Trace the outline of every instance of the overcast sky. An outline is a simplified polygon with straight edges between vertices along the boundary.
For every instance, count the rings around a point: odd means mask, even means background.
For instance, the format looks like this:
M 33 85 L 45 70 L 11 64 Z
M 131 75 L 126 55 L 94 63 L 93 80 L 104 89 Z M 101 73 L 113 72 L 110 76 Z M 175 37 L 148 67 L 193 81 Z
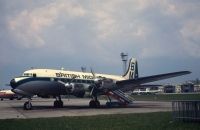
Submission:
M 50 68 L 59 69 L 63 67 L 68 70 L 81 70 L 80 66 L 86 66 L 88 70 L 91 66 L 95 72 L 101 73 L 122 74 L 122 64 L 120 56 L 121 51 L 129 54 L 129 58 L 134 57 L 138 59 L 140 76 L 146 76 L 150 75 L 183 70 L 191 70 L 192 74 L 182 77 L 175 78 L 167 81 L 170 82 L 182 82 L 185 80 L 200 78 L 200 0 L 15 0 L 11 1 L 7 0 L 0 0 L 0 84 L 3 88 L 13 77 L 21 75 L 26 70 L 32 67 L 41 68 Z

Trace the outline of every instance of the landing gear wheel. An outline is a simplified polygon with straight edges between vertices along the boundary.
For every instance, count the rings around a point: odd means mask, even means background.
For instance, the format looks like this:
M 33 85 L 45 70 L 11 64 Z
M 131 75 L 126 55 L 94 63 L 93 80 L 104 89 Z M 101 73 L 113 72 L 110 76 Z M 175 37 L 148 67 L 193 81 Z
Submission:
M 89 107 L 92 108 L 99 108 L 100 106 L 100 102 L 97 100 L 98 101 L 92 100 L 89 102 Z
M 94 100 L 91 100 L 89 103 L 89 107 L 91 108 L 95 108 L 96 105 Z
M 59 108 L 63 108 L 63 101 L 60 100 L 59 103 Z
M 3 98 L 1 98 L 1 101 L 3 101 Z
M 97 101 L 95 101 L 96 105 L 96 108 L 99 108 L 100 107 L 100 103 L 97 99 Z
M 32 109 L 32 105 L 31 102 L 25 102 L 24 105 L 24 110 L 31 110 Z
M 54 107 L 57 108 L 62 108 L 63 106 L 63 101 L 59 100 L 61 101 L 57 100 L 55 101 L 54 102 Z
M 54 100 L 54 107 L 57 108 L 58 108 L 59 104 L 60 103 L 56 100 L 55 102 Z

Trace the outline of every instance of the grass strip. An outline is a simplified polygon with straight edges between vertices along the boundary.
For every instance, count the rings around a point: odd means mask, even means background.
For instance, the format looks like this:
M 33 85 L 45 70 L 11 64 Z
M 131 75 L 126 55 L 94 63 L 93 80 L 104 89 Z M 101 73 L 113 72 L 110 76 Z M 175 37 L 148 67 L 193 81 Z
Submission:
M 137 114 L 105 115 L 91 116 L 71 117 L 67 117 L 47 118 L 25 119 L 12 119 L 0 120 L 0 130 L 65 130 L 80 130 L 78 129 L 85 130 L 130 130 L 164 130 L 189 130 L 187 129 L 194 130 L 199 130 L 200 128 L 200 124 L 196 123 L 189 123 L 178 121 L 172 121 L 172 117 L 171 112 L 158 112 L 154 113 L 141 113 Z

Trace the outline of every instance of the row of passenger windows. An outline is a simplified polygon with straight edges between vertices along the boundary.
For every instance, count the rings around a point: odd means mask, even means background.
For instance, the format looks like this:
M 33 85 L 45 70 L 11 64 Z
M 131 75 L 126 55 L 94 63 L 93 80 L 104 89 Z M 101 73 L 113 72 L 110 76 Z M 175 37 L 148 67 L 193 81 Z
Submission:
M 85 83 L 90 84 L 95 82 L 92 80 L 88 80 L 78 79 L 74 79 L 72 82 L 77 83 Z M 23 76 L 30 77 L 36 77 L 36 74 L 34 73 L 24 73 Z M 64 82 L 71 82 L 71 81 L 71 79 L 58 79 Z
M 74 79 L 72 82 L 75 83 L 85 83 L 90 84 L 95 82 L 92 80 L 86 80 L 78 79 Z M 60 79 L 61 81 L 66 82 L 71 82 L 71 81 L 71 79 Z

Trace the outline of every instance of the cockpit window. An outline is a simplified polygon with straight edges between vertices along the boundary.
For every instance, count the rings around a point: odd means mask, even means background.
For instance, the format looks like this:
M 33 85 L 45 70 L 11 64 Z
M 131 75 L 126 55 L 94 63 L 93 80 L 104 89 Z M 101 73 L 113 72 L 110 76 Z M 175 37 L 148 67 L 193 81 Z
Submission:
M 24 73 L 23 76 L 32 77 L 33 77 L 33 74 L 31 73 Z

